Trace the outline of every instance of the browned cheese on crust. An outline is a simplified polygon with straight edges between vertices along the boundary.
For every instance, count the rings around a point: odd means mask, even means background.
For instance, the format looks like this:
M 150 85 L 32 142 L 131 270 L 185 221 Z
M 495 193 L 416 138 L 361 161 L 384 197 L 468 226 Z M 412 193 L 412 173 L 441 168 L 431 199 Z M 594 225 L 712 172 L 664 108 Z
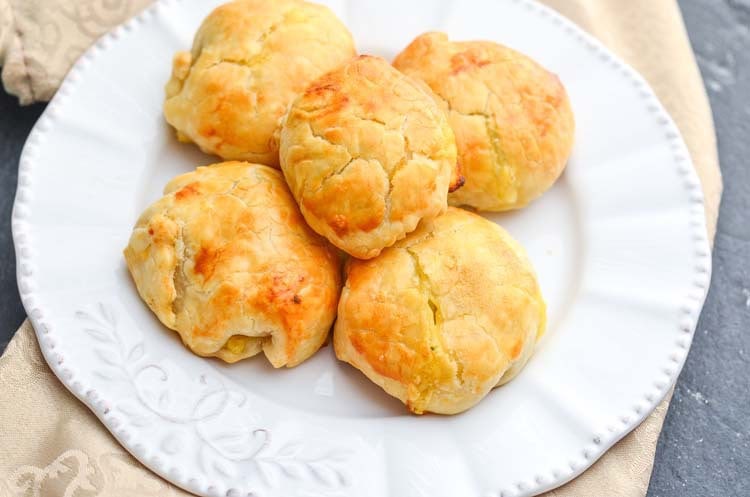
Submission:
M 354 43 L 348 30 L 327 7 L 299 0 L 236 0 L 217 8 L 205 19 L 195 36 L 192 51 L 180 52 L 174 57 L 172 75 L 166 87 L 165 118 L 176 129 L 179 140 L 195 143 L 205 152 L 230 160 L 245 160 L 278 167 L 278 134 L 281 120 L 292 100 L 316 78 L 337 67 L 355 55 Z
M 497 225 L 475 214 L 451 206 L 446 213 L 421 226 L 408 237 L 382 252 L 377 258 L 365 261 L 350 259 L 347 265 L 345 286 L 340 299 L 334 333 L 334 346 L 338 358 L 351 364 L 391 395 L 401 400 L 414 413 L 430 412 L 452 414 L 466 410 L 481 400 L 491 389 L 512 379 L 525 365 L 546 325 L 546 308 L 532 267 L 522 247 Z
M 394 61 L 394 66 L 401 71 L 426 82 L 436 95 L 440 104 L 448 115 L 451 127 L 455 131 L 460 166 L 466 181 L 461 189 L 450 195 L 450 205 L 469 206 L 480 210 L 499 211 L 521 208 L 548 190 L 561 174 L 571 153 L 574 139 L 574 118 L 567 94 L 559 79 L 528 57 L 507 47 L 487 41 L 451 42 L 444 33 L 426 33 L 416 38 Z
M 179 333 L 184 343 L 199 356 L 214 356 L 231 363 L 263 351 L 274 367 L 297 365 L 312 355 L 324 342 L 334 320 L 341 286 L 339 253 L 306 225 L 279 171 L 266 166 L 239 162 L 227 162 L 198 169 L 173 179 L 165 188 L 163 197 L 147 208 L 137 221 L 124 256 L 140 295 L 163 324 Z
M 310 226 L 344 251 L 358 258 L 369 259 L 413 230 L 421 220 L 431 219 L 446 209 L 448 189 L 461 183 L 456 166 L 456 149 L 454 136 L 445 116 L 426 85 L 402 74 L 380 57 L 360 56 L 317 80 L 293 103 L 281 131 L 281 166 L 293 194 Z

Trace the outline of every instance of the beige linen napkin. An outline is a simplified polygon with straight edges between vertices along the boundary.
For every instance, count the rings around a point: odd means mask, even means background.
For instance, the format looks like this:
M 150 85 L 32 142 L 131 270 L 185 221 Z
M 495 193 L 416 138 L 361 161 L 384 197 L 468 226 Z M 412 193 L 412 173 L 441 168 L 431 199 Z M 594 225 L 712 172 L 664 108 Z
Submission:
M 29 322 L 22 325 L 0 361 L 0 496 L 38 497 L 183 496 L 188 494 L 157 478 L 126 453 L 86 407 L 77 401 L 56 379 L 43 361 Z M 709 236 L 713 240 L 721 191 L 721 182 L 711 112 L 675 0 L 544 0 L 593 34 L 644 75 L 674 118 L 687 143 L 704 189 Z M 150 0 L 0 0 L 0 63 L 4 63 L 2 75 L 6 90 L 19 96 L 21 103 L 49 99 L 75 57 L 97 36 L 143 7 Z M 655 447 L 668 404 L 666 399 L 641 425 L 612 448 L 586 472 L 568 484 L 544 495 L 551 497 L 643 497 L 648 487 Z
M 71 66 L 80 55 L 93 41 L 116 25 L 131 17 L 153 1 L 151 0 L 0 0 L 0 64 L 2 68 L 2 80 L 7 92 L 17 95 L 22 104 L 50 100 Z

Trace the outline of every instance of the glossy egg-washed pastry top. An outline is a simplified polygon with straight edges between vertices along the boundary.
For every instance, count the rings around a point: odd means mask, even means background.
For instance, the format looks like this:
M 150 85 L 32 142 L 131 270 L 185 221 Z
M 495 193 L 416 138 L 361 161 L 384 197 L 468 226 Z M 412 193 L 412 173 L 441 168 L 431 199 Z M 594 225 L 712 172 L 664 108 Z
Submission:
M 380 57 L 360 56 L 317 80 L 293 103 L 283 126 L 281 136 L 281 167 L 304 216 L 312 228 L 349 254 L 359 258 L 371 258 L 416 228 L 420 220 L 431 218 L 446 210 L 448 189 L 461 186 L 456 166 L 456 147 L 453 133 L 442 110 L 438 107 L 426 85 L 402 74 Z
M 394 61 L 394 66 L 406 74 L 422 79 L 430 86 L 447 115 L 456 137 L 459 164 L 466 181 L 463 187 L 449 196 L 451 205 L 469 206 L 479 210 L 500 211 L 521 208 L 548 190 L 561 174 L 571 153 L 574 137 L 574 119 L 567 93 L 558 78 L 527 56 L 502 45 L 487 41 L 453 42 L 443 33 L 427 33 L 416 38 Z
M 340 65 L 355 55 L 353 40 L 348 30 L 327 7 L 299 0 L 236 0 L 217 8 L 205 19 L 195 36 L 191 52 L 178 52 L 174 58 L 172 75 L 166 87 L 165 118 L 177 131 L 178 139 L 196 143 L 203 151 L 227 159 L 245 160 L 278 167 L 278 134 L 280 122 L 292 100 L 316 78 Z
M 196 354 L 216 357 L 232 362 L 263 352 L 274 367 L 297 365 L 310 356 L 323 344 L 334 320 L 341 285 L 340 258 L 336 250 L 306 225 L 279 171 L 265 166 L 238 162 L 228 162 L 210 166 L 176 177 L 166 186 L 163 197 L 147 208 L 137 221 L 124 255 L 140 295 L 163 324 L 179 333 L 184 343 Z
M 338 358 L 351 364 L 390 394 L 401 400 L 414 413 L 430 412 L 452 414 L 466 410 L 481 400 L 491 389 L 512 379 L 525 365 L 546 325 L 546 309 L 534 271 L 522 247 L 497 225 L 477 215 L 451 206 L 446 213 L 420 226 L 417 230 L 373 259 L 365 261 L 350 259 L 347 264 L 345 287 L 342 291 L 334 333 L 335 352 Z

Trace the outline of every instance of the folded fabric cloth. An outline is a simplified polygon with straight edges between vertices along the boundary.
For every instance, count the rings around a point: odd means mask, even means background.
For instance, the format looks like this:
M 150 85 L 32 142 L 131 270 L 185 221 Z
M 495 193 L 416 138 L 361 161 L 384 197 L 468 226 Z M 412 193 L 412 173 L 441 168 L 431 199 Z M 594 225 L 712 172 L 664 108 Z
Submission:
M 2 78 L 6 91 L 19 97 L 21 104 L 28 104 L 37 101 L 47 101 L 53 96 L 72 64 L 91 43 L 114 26 L 118 25 L 150 4 L 154 0 L 0 0 L 0 63 L 3 67 Z
M 0 361 L 0 495 L 33 497 L 60 496 L 182 496 L 189 495 L 149 472 L 121 448 L 93 414 L 59 383 L 43 360 L 29 322 L 22 324 Z M 713 240 L 721 191 L 721 183 L 712 118 L 706 95 L 675 0 L 646 0 L 544 0 L 548 4 L 587 29 L 644 75 L 674 118 L 687 143 L 704 190 L 709 237 Z M 73 61 L 95 38 L 144 7 L 151 0 L 0 0 L 0 58 L 4 86 L 24 103 L 50 99 Z M 552 497 L 642 497 L 646 492 L 651 472 L 655 447 L 668 405 L 668 398 L 637 428 L 618 443 L 581 476 L 544 496 Z

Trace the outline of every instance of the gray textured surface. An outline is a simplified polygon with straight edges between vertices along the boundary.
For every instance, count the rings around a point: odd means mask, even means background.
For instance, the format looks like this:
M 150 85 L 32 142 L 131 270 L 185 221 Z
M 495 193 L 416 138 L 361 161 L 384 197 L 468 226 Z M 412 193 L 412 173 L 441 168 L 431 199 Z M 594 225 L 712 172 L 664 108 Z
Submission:
M 709 94 L 715 119 L 724 184 L 724 191 L 713 255 L 713 274 L 711 287 L 686 364 L 680 377 L 657 449 L 656 462 L 648 495 L 652 497 L 713 497 L 750 496 L 750 219 L 750 71 L 750 0 L 680 0 L 686 24 Z
M 6 344 L 26 316 L 20 303 L 15 276 L 15 256 L 11 237 L 10 220 L 16 185 L 18 160 L 22 147 L 29 132 L 44 108 L 43 104 L 20 108 L 16 100 L 0 89 L 0 351 L 4 350 Z
M 725 188 L 714 252 L 714 270 L 711 288 L 686 365 L 680 377 L 658 446 L 655 467 L 648 495 L 652 497 L 715 497 L 750 496 L 750 224 L 750 168 L 747 164 L 750 151 L 750 0 L 680 0 L 686 22 L 709 92 L 716 122 Z M 0 350 L 21 322 L 24 314 L 17 295 L 9 219 L 15 185 L 18 156 L 25 138 L 44 106 L 20 108 L 4 92 L 0 97 L 0 297 Z

